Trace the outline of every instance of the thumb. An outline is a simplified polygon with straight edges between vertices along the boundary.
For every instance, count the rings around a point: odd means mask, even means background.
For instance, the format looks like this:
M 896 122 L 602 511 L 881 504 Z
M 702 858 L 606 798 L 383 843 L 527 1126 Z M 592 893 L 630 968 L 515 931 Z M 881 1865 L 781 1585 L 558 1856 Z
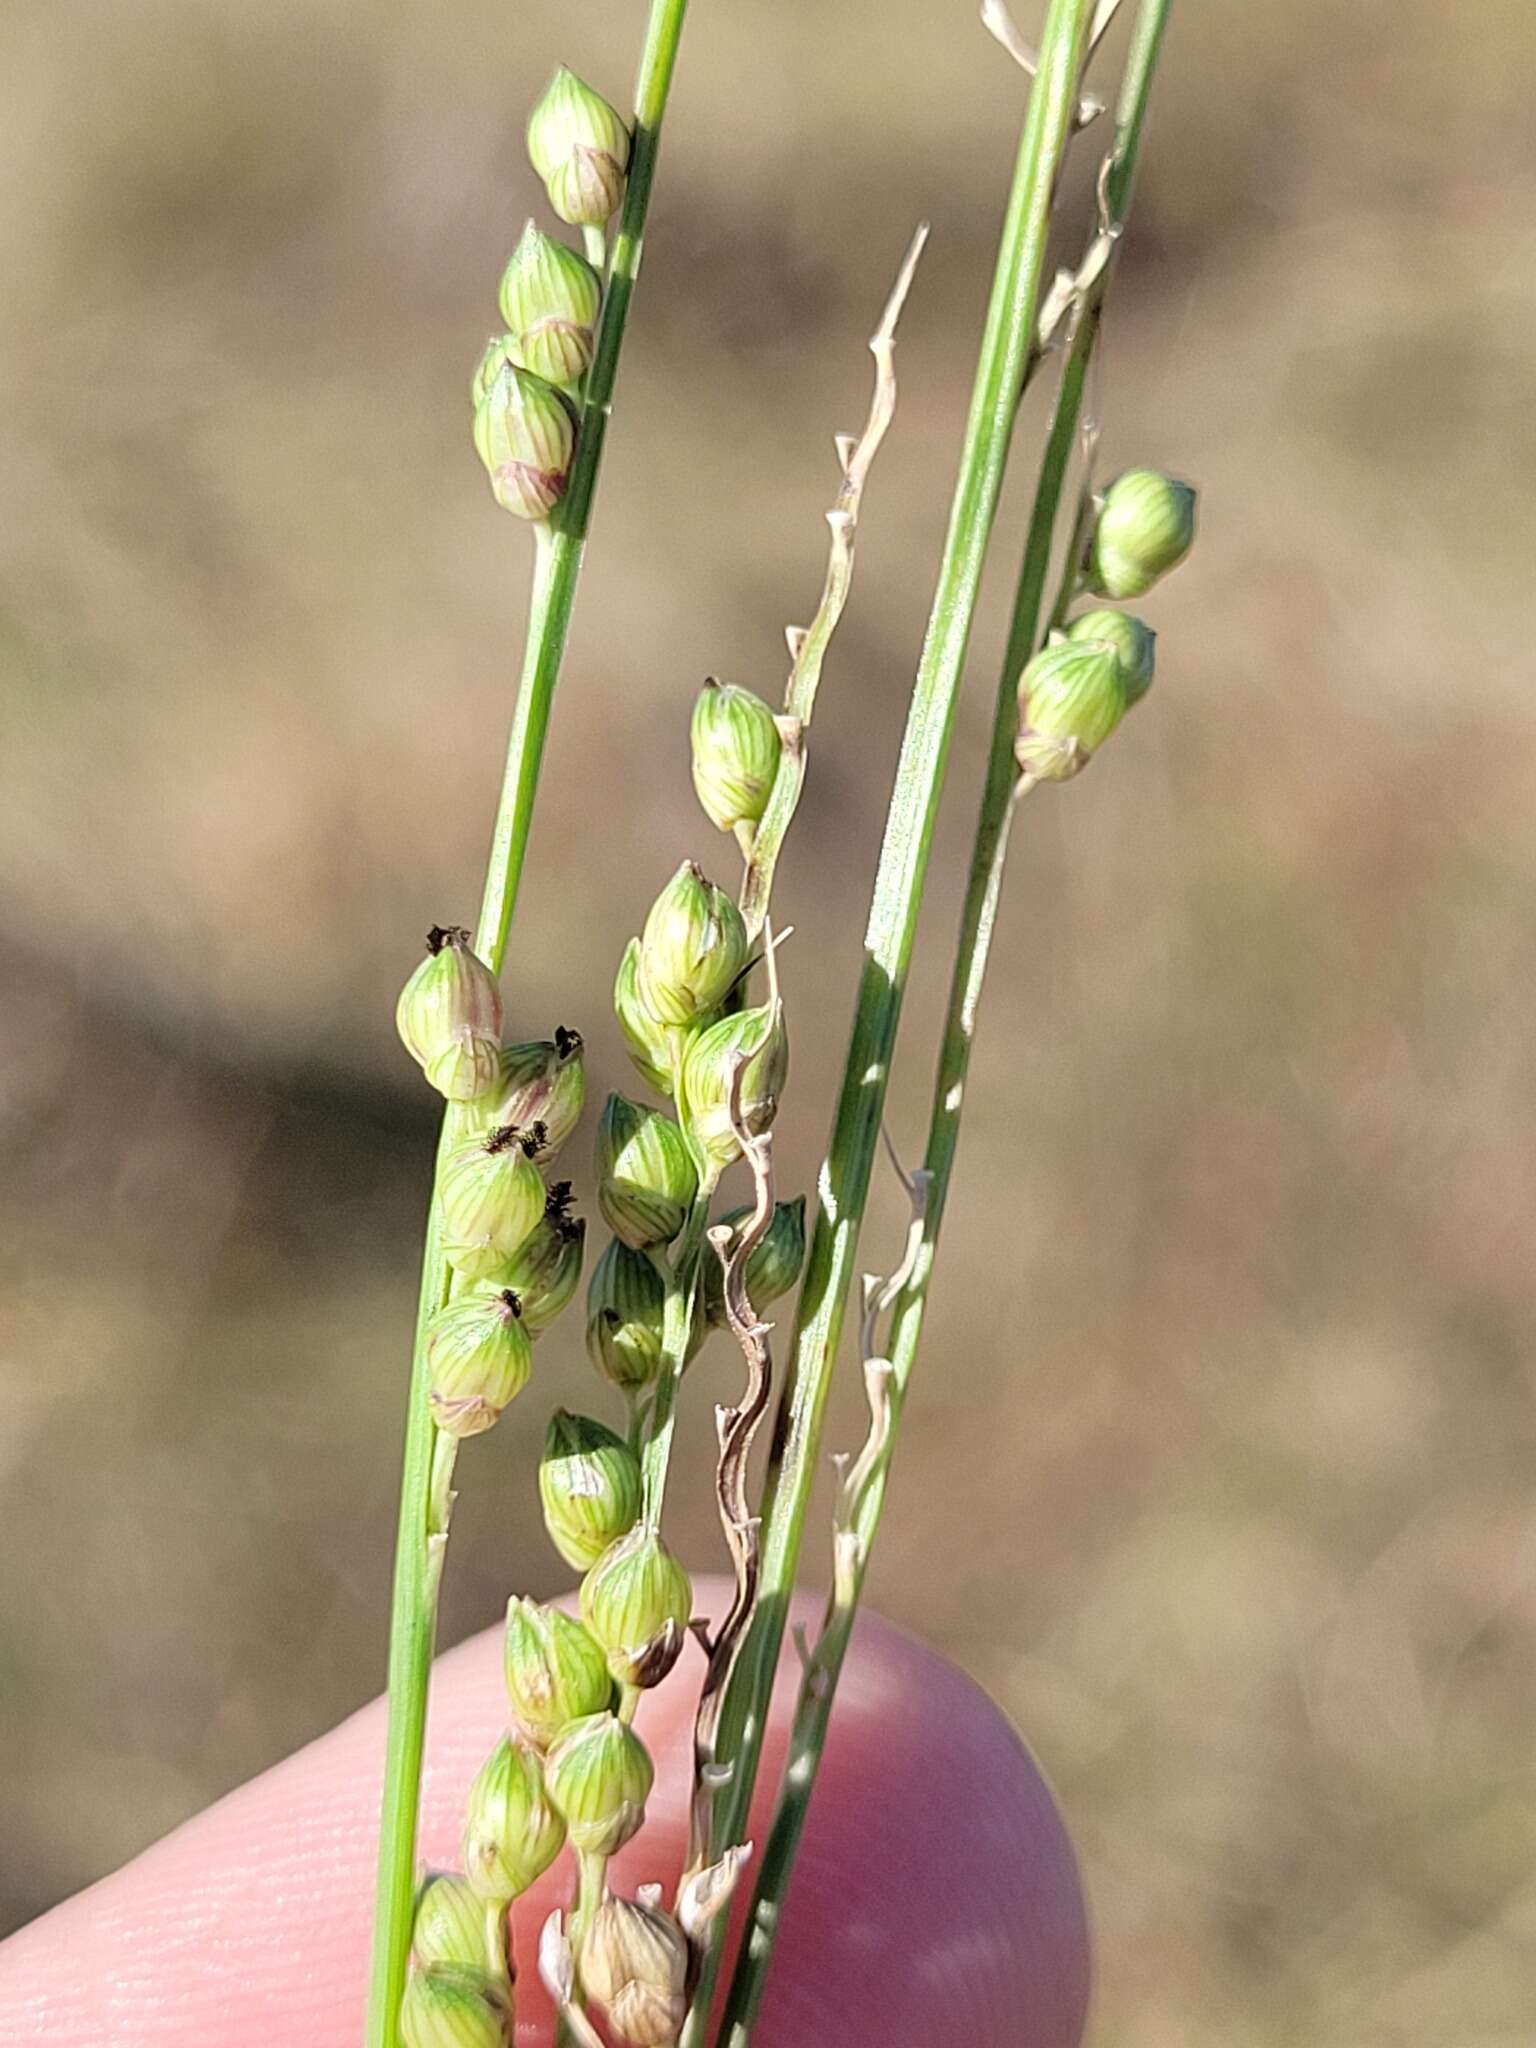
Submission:
M 1086 2006 L 1087 1946 L 1081 1890 L 1069 1842 L 1036 1768 L 1001 1712 L 957 1670 L 885 1624 L 864 1617 L 855 1633 L 754 2039 L 759 2048 L 925 2048 L 961 2040 L 978 2048 L 1075 2048 Z M 121 1871 L 47 1915 L 0 1948 L 0 2041 L 69 2041 L 81 2048 L 270 2048 L 356 2048 L 362 2029 L 384 1723 L 380 1701 L 186 1824 Z M 454 1866 L 465 1792 L 504 1723 L 499 1631 L 487 1631 L 440 1659 L 435 1672 L 420 1849 L 427 1865 Z M 639 1727 L 658 1765 L 647 1826 L 614 1863 L 616 1886 L 674 1877 L 683 1853 L 698 1666 L 692 1654 L 643 1705 Z M 548 2007 L 533 1964 L 539 1926 L 570 1889 L 563 1863 L 514 1908 L 519 2048 L 549 2041 Z M 785 1745 L 795 1677 L 791 1652 L 781 1670 L 752 1827 L 761 1842 Z M 700 1609 L 724 1604 L 722 1588 L 699 1585 Z

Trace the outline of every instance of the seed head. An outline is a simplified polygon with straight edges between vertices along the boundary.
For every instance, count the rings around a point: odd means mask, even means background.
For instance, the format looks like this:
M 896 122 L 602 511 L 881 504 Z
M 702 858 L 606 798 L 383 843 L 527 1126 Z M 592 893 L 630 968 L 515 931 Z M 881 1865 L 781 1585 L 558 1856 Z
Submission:
M 436 1312 L 427 1326 L 426 1341 L 430 1406 L 438 1427 L 452 1436 L 464 1437 L 487 1431 L 526 1384 L 531 1372 L 531 1348 L 520 1299 L 514 1290 L 481 1287 L 455 1298 Z
M 466 1877 L 472 1889 L 484 1900 L 501 1904 L 521 1895 L 554 1860 L 565 1840 L 565 1825 L 546 1793 L 543 1768 L 534 1745 L 514 1735 L 499 1741 L 474 1781 L 467 1804 L 463 1850 Z
M 691 721 L 692 773 L 697 797 L 712 822 L 723 832 L 756 825 L 765 810 L 784 750 L 772 709 L 761 697 L 739 686 L 709 679 L 696 702 Z
M 601 298 L 601 283 L 595 270 L 580 255 L 544 233 L 530 220 L 504 273 L 500 289 L 500 307 L 521 366 L 556 387 L 575 388 L 585 374 L 592 360 L 595 326 Z
M 663 1350 L 664 1289 L 662 1279 L 649 1258 L 616 1240 L 611 1241 L 593 1271 L 588 1290 L 586 1341 L 593 1365 L 609 1384 L 631 1395 L 651 1386 L 660 1372 Z
M 617 1539 L 629 1531 L 641 1512 L 641 1475 L 638 1460 L 626 1441 L 599 1421 L 557 1409 L 549 1424 L 539 1471 L 539 1490 L 546 1528 L 564 1561 L 581 1571 L 593 1565 Z
M 528 154 L 535 170 L 543 180 L 554 212 L 571 225 L 603 226 L 617 208 L 623 193 L 630 146 L 629 130 L 615 109 L 572 71 L 561 66 L 530 114 L 527 133 Z
M 1018 684 L 1020 728 L 1014 751 L 1021 771 L 1037 780 L 1065 780 L 1077 774 L 1119 723 L 1127 706 L 1125 671 L 1115 646 L 1106 639 L 1061 639 L 1039 651 L 1026 666 Z
M 1065 635 L 1069 641 L 1094 640 L 1107 643 L 1115 649 L 1122 665 L 1127 710 L 1141 699 L 1151 686 L 1155 665 L 1155 632 L 1130 614 L 1107 608 L 1090 610 L 1068 624 Z
M 781 1011 L 767 1004 L 726 1016 L 691 1039 L 683 1060 L 680 1112 L 695 1148 L 718 1174 L 740 1157 L 741 1149 L 731 1123 L 730 1108 L 733 1067 L 738 1054 L 748 1055 L 741 1083 L 742 1123 L 753 1136 L 771 1127 L 788 1070 L 788 1042 Z
M 598 1128 L 594 1161 L 599 1207 L 615 1234 L 634 1251 L 671 1241 L 681 1229 L 697 1193 L 697 1175 L 680 1127 L 662 1112 L 613 1093 L 608 1096 Z
M 653 1769 L 646 1750 L 631 1728 L 607 1711 L 586 1717 L 569 1725 L 550 1748 L 545 1762 L 545 1780 L 550 1797 L 565 1819 L 571 1845 L 582 1854 L 611 1856 L 640 1829 L 653 1782 Z
M 687 1573 L 656 1534 L 640 1523 L 610 1546 L 586 1574 L 580 1592 L 581 1611 L 589 1629 L 607 1653 L 609 1669 L 622 1684 L 649 1687 L 659 1683 L 671 1669 L 681 1651 L 692 1609 L 691 1585 Z
M 475 407 L 473 433 L 475 448 L 487 470 L 496 502 L 517 516 L 534 522 L 547 519 L 563 494 L 574 450 L 575 428 L 568 406 L 553 386 L 515 365 L 504 352 L 493 366 L 489 351 L 478 374 L 486 385 Z
M 1105 491 L 1091 542 L 1087 585 L 1095 594 L 1119 600 L 1138 597 L 1185 558 L 1194 539 L 1196 494 L 1189 485 L 1150 469 L 1131 469 L 1118 476 Z
M 508 1604 L 505 1645 L 505 1674 L 512 1715 L 529 1740 L 544 1749 L 573 1721 L 609 1709 L 615 1694 L 604 1651 L 582 1622 L 558 1608 L 540 1605 L 530 1599 L 515 1597 Z
M 452 1101 L 468 1101 L 482 1095 L 494 1084 L 503 1017 L 498 981 L 471 950 L 469 933 L 463 929 L 434 927 L 428 936 L 428 954 L 408 980 L 397 1003 L 397 1027 L 403 1042 L 439 1092 Z
M 708 881 L 693 862 L 684 862 L 654 902 L 641 936 L 636 981 L 640 999 L 656 1026 L 691 1026 L 719 1008 L 747 961 L 747 937 L 739 910 L 726 893 Z

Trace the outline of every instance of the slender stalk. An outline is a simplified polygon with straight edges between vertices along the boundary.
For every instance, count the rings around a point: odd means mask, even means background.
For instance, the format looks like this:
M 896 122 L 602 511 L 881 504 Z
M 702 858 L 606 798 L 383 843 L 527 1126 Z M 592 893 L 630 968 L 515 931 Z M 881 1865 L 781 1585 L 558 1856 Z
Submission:
M 501 969 L 526 854 L 544 745 L 584 551 L 623 337 L 636 278 L 665 110 L 688 0 L 652 0 L 639 69 L 631 163 L 568 485 L 549 530 L 540 529 L 524 657 L 476 937 L 476 951 L 495 972 Z M 439 1457 L 427 1400 L 424 1336 L 429 1318 L 446 1297 L 448 1285 L 435 1192 L 428 1216 L 407 1415 L 391 1617 L 388 1689 L 389 1707 L 366 2041 L 369 2048 L 397 2048 L 397 2017 L 408 1965 L 415 1877 L 417 1815 L 429 1680 L 451 1491 L 452 1452 Z M 452 1127 L 445 1117 L 439 1162 Z
M 852 1504 L 849 1541 L 840 1545 L 832 1600 L 797 1702 L 783 1787 L 758 1871 L 748 1929 L 727 2000 L 720 2036 L 721 2048 L 745 2048 L 761 2000 L 782 1900 L 809 1805 L 885 1494 L 894 1440 L 917 1351 L 957 1144 L 979 1003 L 1005 867 L 1018 777 L 1013 755 L 1016 679 L 1035 647 L 1051 553 L 1109 275 L 1106 265 L 1088 287 L 1069 342 L 1037 485 L 1000 677 L 988 762 L 936 1076 L 924 1167 L 928 1178 L 916 1255 L 895 1301 L 881 1411 L 876 1416 L 877 1452 Z M 1116 233 L 1123 226 L 1153 75 L 1172 0 L 1142 0 L 1118 99 L 1116 140 L 1103 183 L 1104 208 Z M 1061 594 L 1048 623 L 1058 620 L 1076 585 L 1077 549 L 1072 546 L 1063 568 Z
M 951 734 L 957 694 L 1019 397 L 1033 341 L 1054 185 L 1071 132 L 1093 0 L 1051 0 L 1042 34 L 1039 71 L 1023 124 L 936 594 L 918 670 L 875 882 L 852 1036 L 833 1128 L 808 1266 L 798 1306 L 795 1368 L 777 1426 L 766 1511 L 759 1601 L 728 1690 L 722 1717 L 720 1756 L 731 1772 L 715 1805 L 712 1849 L 715 1856 L 742 1838 L 802 1534 L 821 1424 L 864 1209 Z M 720 1948 L 716 1939 L 682 2037 L 683 2048 L 701 2048 Z

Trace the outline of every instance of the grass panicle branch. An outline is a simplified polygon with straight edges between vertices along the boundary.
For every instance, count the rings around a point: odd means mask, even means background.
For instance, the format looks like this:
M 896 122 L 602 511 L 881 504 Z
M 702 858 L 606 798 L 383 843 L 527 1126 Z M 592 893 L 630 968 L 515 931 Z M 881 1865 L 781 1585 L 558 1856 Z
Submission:
M 524 657 L 474 948 L 493 972 L 500 972 L 524 866 L 546 736 L 580 571 L 625 329 L 639 267 L 662 126 L 688 0 L 652 0 L 639 69 L 628 179 L 581 410 L 572 469 L 552 526 L 539 530 Z M 425 1335 L 431 1317 L 447 1298 L 448 1280 L 436 1197 L 428 1216 L 407 1414 L 391 1614 L 388 1690 L 389 1707 L 366 2041 L 369 2048 L 395 2048 L 411 1938 L 418 1805 L 428 1688 L 451 1495 L 452 1450 L 435 1429 L 427 1402 Z M 438 1153 L 441 1166 L 453 1122 L 450 1112 Z
M 1110 264 L 1085 261 L 1086 280 L 1069 312 L 1068 339 L 1015 594 L 936 1076 L 924 1164 L 912 1180 L 914 1223 L 903 1266 L 867 1305 L 863 1350 L 873 1419 L 869 1441 L 844 1485 L 834 1544 L 834 1579 L 825 1624 L 808 1658 L 791 1729 L 788 1765 L 756 1880 L 746 1939 L 731 1985 L 720 2036 L 722 2048 L 743 2048 L 761 1997 L 782 1899 L 809 1805 L 886 1490 L 890 1461 L 917 1350 L 955 1156 L 979 1005 L 1003 877 L 1018 778 L 1014 755 L 1016 679 L 1040 638 L 1040 614 L 1073 448 L 1079 437 L 1085 383 L 1110 277 Z M 1117 248 L 1128 208 L 1138 150 L 1171 0 L 1141 0 L 1117 100 L 1115 137 L 1099 183 L 1101 216 L 1097 240 Z M 1082 520 L 1075 516 L 1048 625 L 1058 625 L 1076 588 Z M 874 1318 L 887 1308 L 894 1311 L 884 1355 L 876 1354 Z
M 952 729 L 958 690 L 1019 399 L 1034 342 L 1053 193 L 1076 116 L 1078 87 L 1093 11 L 1092 0 L 1051 0 L 1043 29 L 1039 69 L 1024 118 L 935 598 L 918 670 L 876 877 L 851 1042 L 825 1166 L 809 1262 L 799 1302 L 792 1380 L 780 1409 L 766 1505 L 760 1596 L 722 1710 L 720 1754 L 724 1780 L 715 1806 L 712 1848 L 716 1854 L 742 1839 L 799 1552 L 820 1430 L 869 1183 Z M 703 2048 L 719 1954 L 718 1942 L 711 1948 L 683 2037 L 683 2048 Z

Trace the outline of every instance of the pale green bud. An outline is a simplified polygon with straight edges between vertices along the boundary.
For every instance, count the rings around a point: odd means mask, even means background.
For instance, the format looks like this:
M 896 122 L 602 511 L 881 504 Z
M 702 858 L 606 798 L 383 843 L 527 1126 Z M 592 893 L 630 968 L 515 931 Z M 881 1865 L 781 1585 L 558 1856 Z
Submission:
M 551 1185 L 546 1194 L 544 1215 L 515 1257 L 505 1268 L 504 1285 L 518 1296 L 522 1311 L 522 1325 L 530 1339 L 537 1337 L 558 1317 L 574 1295 L 579 1280 L 584 1251 L 585 1221 L 568 1215 L 572 1184 L 565 1180 Z
M 1155 665 L 1155 632 L 1138 619 L 1126 613 L 1109 609 L 1097 609 L 1085 613 L 1067 626 L 1066 637 L 1070 640 L 1097 640 L 1113 647 L 1122 665 L 1127 710 L 1141 699 L 1151 686 Z
M 559 1609 L 516 1596 L 508 1604 L 505 1645 L 505 1673 L 511 1711 L 518 1725 L 536 1745 L 544 1749 L 574 1720 L 605 1711 L 613 1704 L 614 1685 L 603 1650 L 581 1621 Z
M 497 503 L 517 516 L 532 521 L 546 520 L 563 494 L 574 450 L 575 428 L 567 403 L 551 385 L 505 360 L 496 368 L 475 408 L 473 434 L 475 448 L 486 468 Z
M 739 1053 L 748 1055 L 741 1083 L 742 1122 L 751 1136 L 771 1127 L 788 1070 L 788 1040 L 782 1017 L 768 1006 L 758 1006 L 718 1020 L 690 1040 L 684 1057 L 679 1108 L 694 1145 L 718 1175 L 739 1157 L 741 1148 L 731 1125 L 730 1108 L 733 1066 Z
M 588 1627 L 607 1653 L 609 1668 L 621 1684 L 644 1687 L 657 1685 L 671 1669 L 681 1651 L 692 1609 L 692 1591 L 688 1574 L 655 1533 L 639 1523 L 610 1546 L 586 1574 L 580 1590 L 580 1608 Z
M 795 1285 L 805 1260 L 805 1199 L 802 1195 L 789 1202 L 776 1204 L 766 1234 L 748 1256 L 744 1275 L 749 1303 L 759 1312 Z M 706 1254 L 700 1277 L 705 1318 L 712 1327 L 726 1327 L 723 1287 L 724 1275 L 719 1256 L 711 1250 Z M 744 1204 L 720 1218 L 721 1224 L 738 1232 L 754 1214 L 753 1204 Z
M 1139 597 L 1185 558 L 1194 539 L 1196 494 L 1190 486 L 1151 469 L 1131 469 L 1118 476 L 1105 491 L 1091 543 L 1086 586 L 1096 594 L 1118 600 Z
M 498 1903 L 520 1896 L 554 1860 L 565 1840 L 565 1824 L 546 1792 L 543 1768 L 533 1744 L 516 1737 L 503 1737 L 474 1780 L 467 1803 L 463 1852 L 467 1882 L 482 1899 Z
M 611 1241 L 592 1273 L 587 1296 L 587 1347 L 595 1368 L 611 1385 L 627 1393 L 642 1391 L 654 1382 L 662 1368 L 664 1291 L 663 1280 L 649 1258 L 616 1240 Z
M 632 1528 L 640 1512 L 642 1494 L 639 1461 L 625 1440 L 600 1422 L 558 1408 L 549 1424 L 539 1471 L 539 1489 L 546 1527 L 563 1560 L 577 1569 L 586 1570 L 620 1537 Z
M 398 2029 L 405 2048 L 507 2048 L 513 2037 L 513 2009 L 509 1983 L 474 1969 L 445 1967 L 412 1972 L 403 1995 Z
M 679 1923 L 658 1907 L 606 1893 L 582 1939 L 580 1963 L 583 1989 L 599 2006 L 614 2037 L 628 2048 L 666 2048 L 675 2041 L 687 2012 L 691 1949 Z
M 470 385 L 472 415 L 490 391 L 500 370 L 507 365 L 520 369 L 524 367 L 519 356 L 516 337 L 511 334 L 504 334 L 489 340 L 472 374 Z
M 495 1082 L 502 1026 L 502 1001 L 498 981 L 471 950 L 470 934 L 461 928 L 432 928 L 427 937 L 428 955 L 408 980 L 397 1003 L 397 1027 L 403 1042 L 439 1092 L 452 1101 L 468 1101 L 484 1094 Z
M 430 1407 L 437 1426 L 450 1436 L 465 1437 L 487 1431 L 526 1384 L 531 1372 L 531 1348 L 518 1295 L 509 1288 L 497 1291 L 482 1287 L 456 1298 L 437 1311 L 428 1322 L 426 1341 Z
M 651 1015 L 640 996 L 638 974 L 640 941 L 631 938 L 622 957 L 614 989 L 615 1014 L 632 1060 L 641 1077 L 661 1095 L 670 1096 L 673 1090 L 670 1043 L 667 1031 Z
M 503 276 L 500 289 L 500 307 L 523 367 L 555 386 L 575 387 L 589 368 L 593 354 L 595 325 L 601 298 L 601 283 L 596 271 L 580 255 L 539 230 L 530 219 Z
M 671 1241 L 681 1229 L 697 1193 L 697 1175 L 680 1127 L 663 1113 L 612 1092 L 607 1099 L 598 1127 L 594 1162 L 599 1208 L 615 1234 L 634 1251 Z
M 764 813 L 784 750 L 774 715 L 766 701 L 747 689 L 710 678 L 695 703 L 691 724 L 692 774 L 697 797 L 709 818 L 721 831 L 734 831 L 739 825 L 755 826 Z
M 530 1154 L 538 1149 L 543 1134 L 507 1125 L 461 1143 L 449 1150 L 440 1181 L 446 1257 L 465 1279 L 499 1279 L 527 1242 L 545 1211 L 546 1190 Z
M 561 66 L 530 114 L 527 133 L 528 157 L 545 185 L 554 212 L 570 225 L 602 227 L 616 210 L 623 193 L 630 146 L 629 130 L 615 109 L 572 71 Z
M 572 1723 L 554 1742 L 545 1761 L 545 1780 L 549 1796 L 564 1817 L 572 1847 L 583 1854 L 606 1856 L 616 1853 L 642 1826 L 654 1775 L 649 1755 L 632 1729 L 611 1713 L 598 1713 Z
M 706 879 L 694 862 L 684 862 L 652 905 L 641 936 L 636 983 L 641 1002 L 657 1025 L 688 1026 L 719 1008 L 747 962 L 748 941 L 739 909 L 728 895 Z
M 412 1951 L 415 1962 L 423 1970 L 440 1967 L 477 1970 L 485 1967 L 487 1949 L 484 1905 L 466 1879 L 455 1873 L 428 1873 L 418 1890 L 414 1917 Z
M 539 1127 L 541 1140 L 533 1156 L 537 1164 L 546 1164 L 553 1159 L 573 1132 L 583 1111 L 585 1098 L 584 1044 L 580 1033 L 560 1025 L 551 1040 L 525 1042 L 500 1048 L 498 1074 L 488 1093 L 475 1106 L 473 1114 L 488 1129 L 511 1124 L 525 1133 Z
M 1022 672 L 1018 687 L 1021 728 L 1014 751 L 1021 771 L 1037 780 L 1065 780 L 1077 774 L 1120 722 L 1127 705 L 1125 673 L 1115 647 L 1106 640 L 1064 639 L 1047 646 L 1034 656 Z

